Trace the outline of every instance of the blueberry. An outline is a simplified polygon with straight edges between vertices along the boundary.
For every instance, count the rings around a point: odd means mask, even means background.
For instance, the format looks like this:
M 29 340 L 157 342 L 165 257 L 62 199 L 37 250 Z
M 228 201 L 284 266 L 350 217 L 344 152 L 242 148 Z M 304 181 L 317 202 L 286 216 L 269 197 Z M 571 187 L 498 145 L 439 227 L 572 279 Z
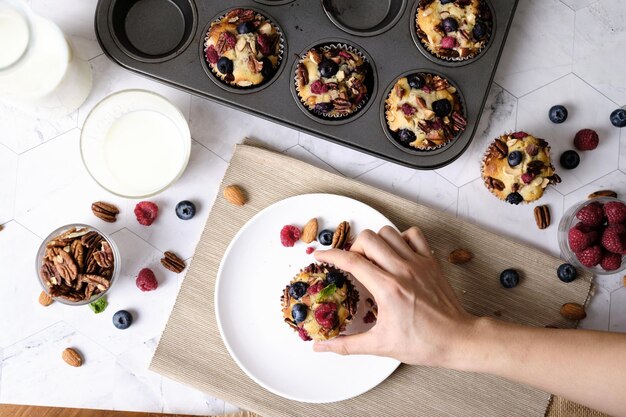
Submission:
M 334 106 L 332 103 L 329 103 L 323 102 L 321 103 L 317 103 L 314 107 L 313 111 L 318 114 L 323 115 L 325 115 L 333 110 Z
M 563 153 L 560 158 L 560 162 L 561 166 L 565 169 L 573 169 L 578 166 L 580 162 L 580 158 L 577 152 L 572 150 L 568 150 Z
M 511 167 L 514 167 L 518 165 L 522 162 L 523 156 L 523 155 L 521 151 L 512 151 L 508 156 L 508 162 Z
M 133 319 L 132 315 L 128 311 L 124 310 L 120 310 L 115 313 L 112 320 L 115 327 L 122 330 L 129 328 L 131 326 Z
M 256 29 L 254 24 L 251 20 L 246 22 L 242 23 L 237 26 L 237 32 L 241 34 L 249 33 L 254 31 Z
M 487 33 L 487 29 L 486 25 L 482 22 L 477 22 L 474 27 L 472 31 L 473 37 L 477 40 L 479 40 L 485 37 Z
M 457 20 L 452 17 L 448 17 L 443 20 L 441 24 L 444 31 L 447 33 L 456 31 L 458 28 L 458 24 Z
M 400 143 L 405 146 L 410 146 L 410 142 L 411 143 L 416 140 L 416 136 L 414 132 L 408 129 L 401 129 L 398 133 L 398 138 Z
M 265 57 L 260 61 L 264 64 L 263 65 L 261 72 L 261 76 L 262 75 L 264 79 L 268 79 L 272 77 L 274 73 L 274 70 L 272 62 L 266 57 Z
M 566 263 L 559 266 L 557 270 L 557 275 L 560 280 L 566 283 L 572 282 L 577 276 L 577 271 L 575 267 L 568 263 Z
M 622 109 L 618 109 L 614 111 L 613 111 L 610 116 L 611 123 L 616 127 L 621 128 L 626 127 L 626 110 Z
M 306 305 L 301 303 L 297 303 L 299 304 L 295 304 L 292 308 L 292 317 L 295 323 L 299 323 L 305 320 L 307 316 L 308 309 Z
M 440 3 L 443 5 L 454 2 L 456 0 L 440 0 Z
M 407 77 L 407 81 L 409 85 L 411 88 L 420 89 L 425 85 L 425 80 L 423 76 L 419 74 L 412 74 Z
M 339 68 L 338 64 L 333 61 L 326 59 L 325 59 L 319 64 L 318 65 L 318 70 L 321 76 L 325 78 L 329 78 L 336 74 Z
M 332 240 L 334 233 L 333 231 L 329 230 L 323 230 L 319 233 L 318 237 L 318 241 L 321 245 L 325 246 L 329 246 L 332 244 Z
M 438 117 L 444 117 L 449 115 L 452 110 L 452 106 L 449 100 L 445 99 L 441 99 L 432 103 L 432 108 L 435 113 Z
M 337 271 L 331 271 L 327 273 L 326 280 L 326 284 L 328 285 L 333 284 L 338 288 L 344 287 L 343 286 L 345 282 L 345 277 L 341 272 Z
M 517 286 L 519 282 L 519 274 L 516 270 L 512 269 L 506 269 L 501 273 L 500 277 L 500 281 L 502 285 L 506 288 L 513 288 Z
M 507 196 L 506 201 L 511 204 L 516 205 L 518 205 L 525 200 L 523 198 L 518 192 L 512 192 Z
M 549 111 L 549 118 L 553 123 L 558 124 L 565 122 L 568 116 L 568 112 L 566 108 L 564 106 L 560 105 L 554 105 Z
M 231 74 L 233 71 L 233 63 L 229 58 L 225 57 L 221 57 L 218 61 L 217 64 L 217 68 L 220 73 L 225 74 Z
M 289 294 L 292 298 L 299 299 L 304 295 L 305 295 L 309 286 L 307 283 L 301 281 L 297 281 L 292 284 L 289 289 Z
M 176 214 L 180 219 L 184 220 L 188 220 L 194 217 L 196 210 L 195 205 L 189 201 L 186 200 L 179 202 L 176 206 L 175 210 Z

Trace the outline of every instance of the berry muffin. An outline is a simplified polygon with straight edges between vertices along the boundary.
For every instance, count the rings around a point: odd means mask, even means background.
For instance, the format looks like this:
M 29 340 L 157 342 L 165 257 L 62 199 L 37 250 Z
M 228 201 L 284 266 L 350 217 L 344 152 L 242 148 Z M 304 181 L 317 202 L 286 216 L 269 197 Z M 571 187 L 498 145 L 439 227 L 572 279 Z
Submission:
M 359 294 L 344 272 L 330 265 L 313 263 L 301 270 L 285 289 L 281 298 L 284 321 L 295 330 L 304 341 L 313 340 L 327 340 L 338 336 L 355 315 L 359 298 Z
M 280 33 L 275 25 L 262 15 L 250 9 L 237 8 L 229 12 L 218 21 L 212 23 L 205 39 L 205 58 L 212 72 L 225 82 L 235 87 L 247 87 L 260 85 L 271 78 L 280 64 L 282 49 Z
M 307 108 L 317 115 L 332 118 L 338 118 L 350 115 L 357 111 L 368 100 L 368 77 L 370 77 L 371 68 L 364 58 L 352 48 L 345 46 L 331 45 L 333 46 L 316 47 L 308 51 L 297 65 L 296 72 L 296 89 L 301 100 Z
M 497 139 L 489 146 L 483 159 L 482 170 L 482 177 L 488 189 L 500 199 L 516 205 L 523 202 L 527 203 L 539 199 L 548 185 L 559 183 L 561 178 L 556 174 L 550 158 L 550 147 L 546 141 L 523 132 L 517 132 L 510 134 L 506 134 Z
M 393 87 L 386 100 L 386 110 L 385 115 L 387 124 L 395 140 L 404 147 L 420 150 L 430 150 L 438 148 L 451 141 L 463 131 L 467 124 L 457 90 L 446 79 L 436 75 L 425 73 L 416 73 L 399 79 Z
M 449 60 L 462 60 L 475 57 L 485 46 L 491 34 L 493 23 L 490 7 L 482 0 L 420 0 L 416 18 L 417 34 L 422 44 L 432 53 L 438 57 Z

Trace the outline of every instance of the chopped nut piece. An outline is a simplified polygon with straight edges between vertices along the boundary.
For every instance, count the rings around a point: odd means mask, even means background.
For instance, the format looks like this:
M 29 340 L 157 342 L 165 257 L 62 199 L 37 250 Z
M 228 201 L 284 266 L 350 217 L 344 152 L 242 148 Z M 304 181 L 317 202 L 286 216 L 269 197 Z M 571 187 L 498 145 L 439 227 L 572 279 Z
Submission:
M 42 291 L 39 296 L 39 300 L 38 298 L 39 303 L 43 306 L 48 306 L 52 304 L 54 300 L 44 291 Z

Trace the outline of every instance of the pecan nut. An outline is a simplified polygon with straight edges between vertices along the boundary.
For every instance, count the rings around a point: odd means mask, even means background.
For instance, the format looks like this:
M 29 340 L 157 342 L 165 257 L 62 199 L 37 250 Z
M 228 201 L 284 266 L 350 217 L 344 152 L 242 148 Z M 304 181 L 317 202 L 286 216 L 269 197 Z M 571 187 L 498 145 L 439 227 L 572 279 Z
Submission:
M 350 232 L 350 224 L 346 221 L 342 221 L 339 225 L 335 231 L 333 237 L 331 246 L 332 248 L 343 249 L 345 245 L 349 240 Z
M 297 67 L 297 76 L 298 86 L 301 88 L 307 85 L 309 81 L 307 69 L 303 63 L 299 63 Z
M 496 139 L 492 145 L 491 146 L 491 153 L 500 159 L 507 157 L 508 153 L 508 147 L 506 143 L 499 139 Z
M 95 216 L 106 222 L 112 223 L 116 221 L 116 216 L 119 212 L 119 209 L 115 206 L 111 204 L 102 201 L 98 201 L 91 204 L 91 210 Z
M 489 189 L 494 189 L 500 191 L 504 190 L 505 189 L 505 185 L 502 181 L 492 177 L 488 177 L 484 180 L 486 184 Z
M 84 246 L 88 248 L 94 247 L 102 240 L 102 236 L 97 232 L 95 231 L 91 231 L 81 237 L 81 242 Z
M 617 198 L 618 194 L 615 192 L 611 190 L 602 190 L 591 193 L 588 197 L 588 199 L 592 199 L 602 197 L 608 197 Z
M 114 258 L 112 250 L 108 242 L 102 240 L 101 247 L 100 251 L 94 252 L 93 257 L 98 265 L 102 268 L 111 268 L 113 265 L 113 260 Z
M 186 265 L 183 259 L 182 259 L 170 251 L 166 251 L 163 258 L 160 261 L 163 266 L 167 269 L 173 272 L 178 273 L 182 272 L 185 269 Z
M 543 230 L 550 226 L 551 220 L 549 207 L 546 205 L 542 205 L 534 208 L 534 215 L 536 223 L 539 229 Z

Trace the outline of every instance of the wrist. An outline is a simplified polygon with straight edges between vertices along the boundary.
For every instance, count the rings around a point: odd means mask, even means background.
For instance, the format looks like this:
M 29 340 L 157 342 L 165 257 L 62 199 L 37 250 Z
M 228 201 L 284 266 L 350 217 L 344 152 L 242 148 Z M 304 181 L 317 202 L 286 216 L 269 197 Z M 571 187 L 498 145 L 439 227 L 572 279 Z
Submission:
M 478 372 L 485 372 L 489 363 L 492 352 L 489 343 L 496 340 L 499 330 L 497 329 L 505 323 L 486 317 L 480 317 L 469 315 L 461 326 L 462 328 L 453 344 L 453 348 L 446 362 L 443 366 L 447 368 L 463 371 Z

